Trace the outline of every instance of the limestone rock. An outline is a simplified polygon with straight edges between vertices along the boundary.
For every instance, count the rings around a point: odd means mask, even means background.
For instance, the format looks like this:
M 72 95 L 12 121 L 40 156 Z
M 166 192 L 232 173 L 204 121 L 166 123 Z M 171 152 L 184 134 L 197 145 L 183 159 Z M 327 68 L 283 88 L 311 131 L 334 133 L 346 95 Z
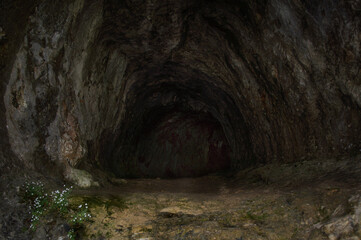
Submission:
M 351 213 L 341 217 L 337 217 L 333 218 L 327 223 L 322 226 L 322 231 L 327 234 L 330 240 L 343 239 L 359 239 L 357 236 L 361 229 L 361 198 L 358 194 L 349 199 L 349 203 L 353 205 L 353 209 Z M 339 206 L 334 212 L 339 212 Z
M 93 178 L 91 174 L 84 170 L 81 170 L 69 167 L 66 174 L 66 179 L 76 185 L 82 188 L 88 188 L 92 186 L 94 186 L 98 187 L 99 185 L 99 183 L 93 180 Z

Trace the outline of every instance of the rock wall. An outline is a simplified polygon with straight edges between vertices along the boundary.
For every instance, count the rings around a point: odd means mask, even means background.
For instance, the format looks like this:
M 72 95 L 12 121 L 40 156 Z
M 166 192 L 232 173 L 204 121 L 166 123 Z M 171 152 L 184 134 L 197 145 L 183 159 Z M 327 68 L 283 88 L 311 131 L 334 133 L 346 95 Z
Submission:
M 12 151 L 19 157 L 24 165 L 46 171 L 54 166 L 61 168 L 77 167 L 82 163 L 114 170 L 116 174 L 123 176 L 142 169 L 142 162 L 149 162 L 153 166 L 161 166 L 180 149 L 164 149 L 172 140 L 188 146 L 180 156 L 202 162 L 207 166 L 213 142 L 210 131 L 198 131 L 216 120 L 218 141 L 224 141 L 229 149 L 223 162 L 230 162 L 233 170 L 259 163 L 272 162 L 291 162 L 309 158 L 354 154 L 361 151 L 361 112 L 360 1 L 290 1 L 282 0 L 232 1 L 150 1 L 81 0 L 56 2 L 43 0 L 28 19 L 25 35 L 8 73 L 2 82 L 7 85 L 4 100 L 7 129 Z M 177 137 L 160 146 L 151 136 L 161 136 L 165 117 L 174 114 L 192 125 L 191 130 L 194 137 L 205 150 L 202 156 L 196 142 L 190 145 L 184 137 L 188 128 L 179 123 L 171 125 L 172 133 L 178 133 Z M 199 172 L 210 170 L 206 166 Z M 194 119 L 196 115 L 200 116 L 199 122 Z M 148 136 L 143 130 L 148 128 Z

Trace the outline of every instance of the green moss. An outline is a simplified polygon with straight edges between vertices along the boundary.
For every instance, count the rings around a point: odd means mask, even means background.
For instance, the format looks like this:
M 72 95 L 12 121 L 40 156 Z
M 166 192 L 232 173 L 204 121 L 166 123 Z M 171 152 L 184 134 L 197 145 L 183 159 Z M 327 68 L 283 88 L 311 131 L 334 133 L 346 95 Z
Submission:
M 235 227 L 239 221 L 236 220 L 238 219 L 230 214 L 224 214 L 222 215 L 221 216 L 221 217 L 217 219 L 218 224 L 224 227 L 228 227 L 232 228 L 230 227 Z
M 110 208 L 115 207 L 121 210 L 128 208 L 127 203 L 123 198 L 111 196 L 112 197 L 107 197 L 87 196 L 74 196 L 72 197 L 71 198 L 71 207 L 77 207 L 77 205 L 84 203 L 88 203 L 88 205 L 90 209 L 98 207 L 104 207 L 109 215 L 113 214 L 112 213 Z
M 127 202 L 122 198 L 118 198 L 114 197 L 107 200 L 105 204 L 109 207 L 113 206 L 118 208 L 122 210 L 127 208 Z
M 111 232 L 106 232 L 106 236 L 107 238 L 111 238 L 112 236 Z
M 151 228 L 143 227 L 141 231 L 145 233 L 150 233 L 154 230 Z
M 260 215 L 251 213 L 249 210 L 243 218 L 246 219 L 252 220 L 254 221 L 261 222 L 265 221 L 266 217 L 267 219 L 267 214 L 262 214 Z

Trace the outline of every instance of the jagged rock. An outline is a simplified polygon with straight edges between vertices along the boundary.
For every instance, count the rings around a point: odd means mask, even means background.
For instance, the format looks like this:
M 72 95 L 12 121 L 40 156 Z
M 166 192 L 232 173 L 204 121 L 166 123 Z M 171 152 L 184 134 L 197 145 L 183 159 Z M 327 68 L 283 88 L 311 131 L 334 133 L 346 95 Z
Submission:
M 335 240 L 340 239 L 344 240 L 349 239 L 356 239 L 354 240 L 360 239 L 356 236 L 361 230 L 361 200 L 360 195 L 355 195 L 349 199 L 349 203 L 353 206 L 352 212 L 344 216 L 331 218 L 327 223 L 316 226 L 315 227 L 319 229 L 321 228 L 324 233 L 328 236 L 330 240 Z M 340 212 L 341 207 L 340 206 L 336 208 L 333 216 L 338 216 Z

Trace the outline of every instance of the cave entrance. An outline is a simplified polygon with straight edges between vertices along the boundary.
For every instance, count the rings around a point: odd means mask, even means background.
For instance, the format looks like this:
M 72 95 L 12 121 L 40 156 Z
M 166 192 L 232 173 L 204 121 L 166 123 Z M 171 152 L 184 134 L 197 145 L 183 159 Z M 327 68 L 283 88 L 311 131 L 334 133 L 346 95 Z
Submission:
M 173 112 L 162 115 L 156 122 L 151 120 L 146 123 L 138 140 L 136 154 L 136 169 L 141 177 L 160 177 L 164 178 L 185 177 L 195 177 L 227 170 L 230 166 L 230 149 L 221 126 L 218 121 L 214 119 L 212 115 L 208 113 L 198 112 Z
M 172 111 L 153 111 L 146 115 L 142 125 L 130 141 L 132 144 L 125 143 L 121 151 L 113 163 L 112 171 L 117 175 L 123 177 L 150 178 L 168 178 L 197 177 L 229 170 L 231 163 L 231 150 L 221 125 L 210 113 L 201 111 L 180 111 L 172 109 Z M 132 152 L 126 156 L 120 153 Z M 124 146 L 130 146 L 128 150 Z
M 184 82 L 162 82 L 158 84 L 149 84 L 148 80 L 143 85 L 139 84 L 132 87 L 127 94 L 124 118 L 115 131 L 105 134 L 102 139 L 107 139 L 101 145 L 103 166 L 114 173 L 117 177 L 126 178 L 167 178 L 198 177 L 213 174 L 223 173 L 228 174 L 240 160 L 247 162 L 250 148 L 247 144 L 247 139 L 246 127 L 233 128 L 244 123 L 242 117 L 231 98 L 227 93 L 206 81 L 200 80 L 188 81 Z M 194 79 L 187 76 L 186 79 Z

